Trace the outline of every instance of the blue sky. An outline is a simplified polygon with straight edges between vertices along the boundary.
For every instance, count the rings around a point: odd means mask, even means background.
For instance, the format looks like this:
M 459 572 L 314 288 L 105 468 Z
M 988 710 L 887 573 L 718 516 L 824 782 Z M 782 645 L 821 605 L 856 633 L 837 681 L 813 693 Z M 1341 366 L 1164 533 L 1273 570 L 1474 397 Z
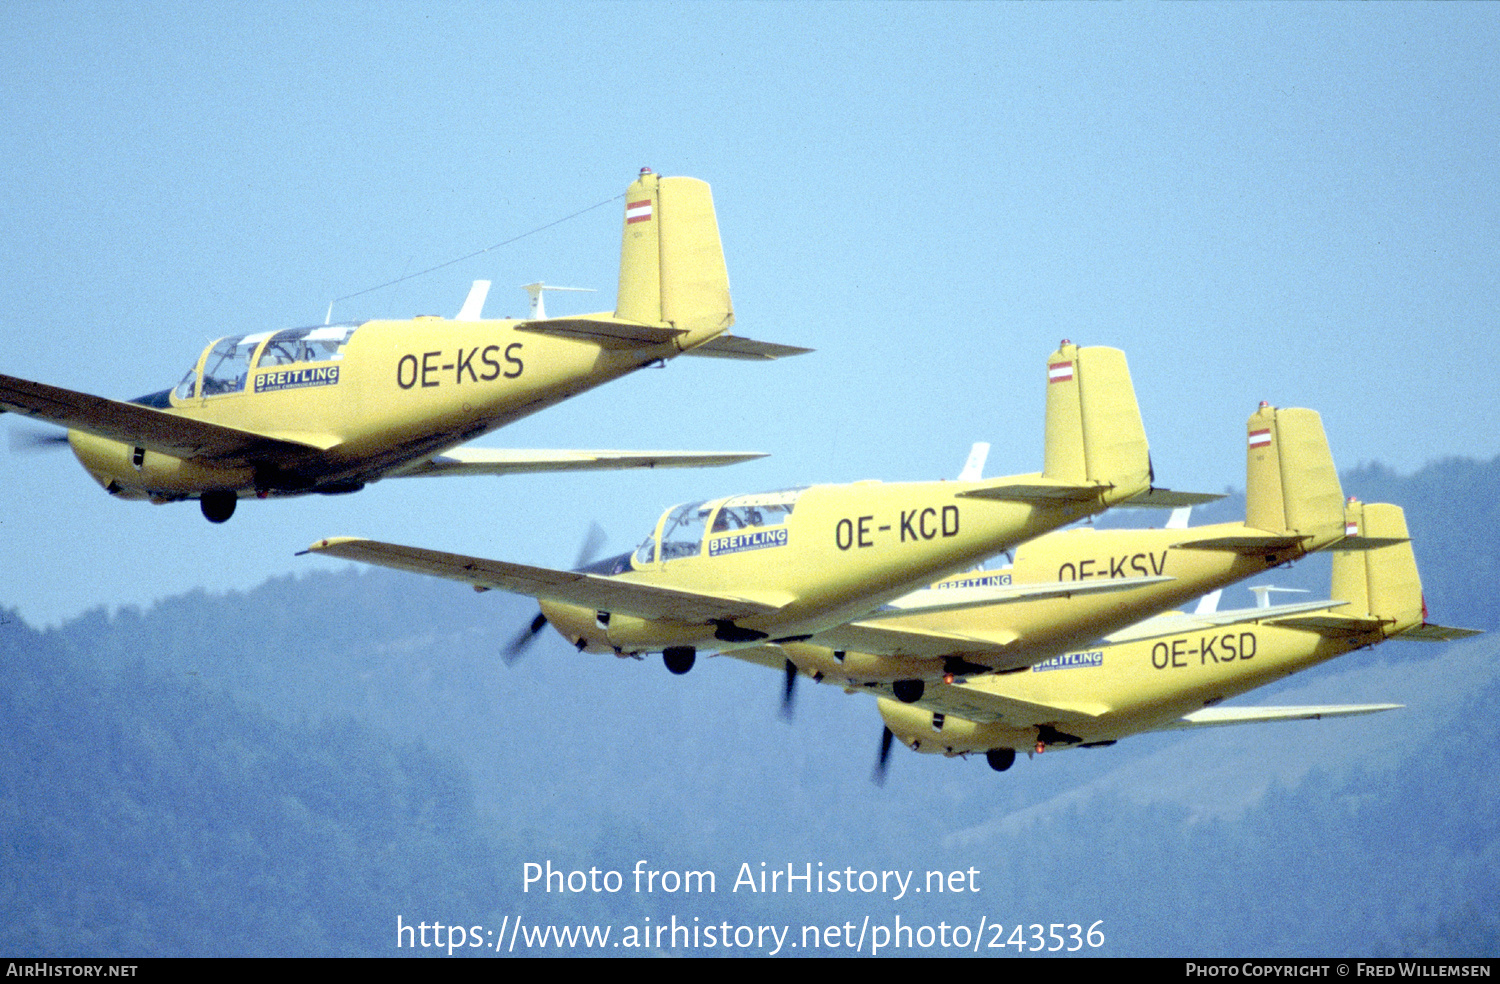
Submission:
M 1493 5 L 531 4 L 15 4 L 3 22 L 0 194 L 0 372 L 124 399 L 173 384 L 205 344 L 222 335 L 321 322 L 330 300 L 477 250 L 620 193 L 642 165 L 712 183 L 742 335 L 817 348 L 814 355 L 767 366 L 684 360 L 630 377 L 481 441 L 496 446 L 766 450 L 766 462 L 701 472 L 382 482 L 355 496 L 246 503 L 225 527 L 209 526 L 194 507 L 112 502 L 67 454 L 0 454 L 0 603 L 43 625 L 97 605 L 140 604 L 197 587 L 220 592 L 330 563 L 291 555 L 322 535 L 354 534 L 541 564 L 567 565 L 593 519 L 627 550 L 664 506 L 691 498 L 823 481 L 926 479 L 955 475 L 972 441 L 992 441 L 991 475 L 1040 468 L 1043 361 L 1061 338 L 1123 348 L 1129 357 L 1162 484 L 1210 491 L 1243 484 L 1243 422 L 1260 400 L 1320 410 L 1341 467 L 1375 460 L 1409 472 L 1438 457 L 1500 455 L 1497 359 L 1500 9 Z M 339 303 L 336 319 L 456 313 L 472 279 L 493 279 L 489 315 L 524 313 L 523 284 L 539 279 L 601 291 L 549 300 L 551 314 L 612 307 L 621 219 L 613 205 L 437 273 Z

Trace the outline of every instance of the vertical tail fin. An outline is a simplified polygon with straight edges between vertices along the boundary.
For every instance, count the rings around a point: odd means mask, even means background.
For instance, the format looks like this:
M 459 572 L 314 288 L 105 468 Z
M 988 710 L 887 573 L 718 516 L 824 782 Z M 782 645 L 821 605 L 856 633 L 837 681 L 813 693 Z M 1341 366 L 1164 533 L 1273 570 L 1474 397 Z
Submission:
M 687 332 L 677 340 L 682 349 L 689 349 L 722 333 L 734 322 L 727 273 L 710 188 L 700 180 L 681 177 L 663 177 L 645 170 L 627 191 L 622 240 L 619 288 L 615 317 L 653 325 L 668 324 Z
M 1078 348 L 1067 341 L 1048 360 L 1045 464 L 1043 474 L 1047 478 L 1078 485 L 1102 484 L 1134 494 L 1151 487 L 1151 470 L 1147 440 L 1124 354 L 1116 349 L 1101 347 Z
M 1349 602 L 1349 614 L 1367 613 L 1383 622 L 1386 636 L 1396 635 L 1423 624 L 1425 616 L 1421 583 L 1402 508 L 1388 504 L 1363 504 L 1351 499 L 1347 507 L 1348 542 L 1333 552 L 1332 598 Z
M 1279 409 L 1263 404 L 1248 420 L 1246 525 L 1271 532 L 1290 532 L 1309 537 L 1308 549 L 1317 549 L 1343 536 L 1344 513 L 1342 489 L 1319 415 L 1311 410 L 1297 408 Z

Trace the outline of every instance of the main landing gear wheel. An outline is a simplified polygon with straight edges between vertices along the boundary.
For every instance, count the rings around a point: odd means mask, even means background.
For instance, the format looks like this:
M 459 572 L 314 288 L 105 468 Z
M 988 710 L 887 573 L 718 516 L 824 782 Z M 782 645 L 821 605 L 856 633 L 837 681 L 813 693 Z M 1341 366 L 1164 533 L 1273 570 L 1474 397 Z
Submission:
M 200 498 L 200 506 L 203 516 L 209 521 L 217 524 L 227 521 L 234 513 L 237 503 L 237 495 L 233 492 L 217 491 L 202 494 Z
M 677 675 L 685 674 L 691 670 L 695 662 L 695 648 L 689 647 L 668 647 L 663 652 L 664 663 L 670 672 Z
M 917 679 L 895 680 L 892 685 L 892 691 L 897 700 L 903 703 L 913 703 L 921 699 L 925 690 L 924 681 Z
M 1012 766 L 1017 755 L 1013 748 L 994 748 L 986 751 L 986 760 L 991 768 L 998 772 L 1004 772 Z

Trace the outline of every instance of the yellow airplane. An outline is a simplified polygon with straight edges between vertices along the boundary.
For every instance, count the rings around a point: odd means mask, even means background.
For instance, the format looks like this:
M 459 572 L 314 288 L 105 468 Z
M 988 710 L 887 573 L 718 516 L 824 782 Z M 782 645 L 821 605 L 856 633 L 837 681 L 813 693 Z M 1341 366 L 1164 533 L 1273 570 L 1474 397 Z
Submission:
M 723 254 L 709 186 L 695 179 L 657 176 L 646 169 L 626 192 L 617 308 L 613 313 L 524 320 L 482 320 L 485 282 L 478 281 L 455 321 L 433 316 L 298 328 L 223 338 L 209 345 L 176 387 L 123 403 L 0 374 L 0 408 L 66 426 L 73 451 L 88 472 L 115 497 L 165 502 L 197 498 L 206 519 L 224 523 L 241 497 L 353 492 L 380 478 L 729 464 L 762 455 L 676 452 L 560 451 L 455 448 L 465 442 L 645 366 L 683 354 L 758 360 L 803 353 L 808 349 L 758 342 L 726 334 L 734 320 Z
M 986 481 L 827 485 L 689 503 L 666 510 L 637 550 L 575 571 L 551 570 L 358 539 L 325 539 L 311 546 L 311 551 L 533 596 L 543 603 L 533 633 L 549 623 L 581 651 L 632 656 L 661 652 L 673 673 L 688 672 L 699 650 L 720 650 L 772 640 L 804 637 L 859 617 L 877 606 L 1037 535 L 1131 499 L 1170 500 L 1176 493 L 1152 489 L 1147 443 L 1123 354 L 1113 349 L 1076 347 L 1067 342 L 1048 360 L 1045 465 L 1042 473 Z
M 1248 419 L 1246 521 L 1193 528 L 1095 530 L 1087 527 L 1055 532 L 1020 545 L 1009 567 L 967 572 L 895 601 L 858 621 L 816 634 L 811 640 L 737 650 L 735 657 L 786 670 L 788 703 L 795 671 L 832 685 L 854 686 L 888 685 L 899 701 L 918 701 L 927 682 L 952 682 L 971 675 L 1014 671 L 1062 654 L 1143 619 L 1338 542 L 1345 536 L 1344 498 L 1318 413 L 1303 409 L 1276 409 L 1264 404 Z
M 1400 706 L 1388 704 L 1281 707 L 1225 707 L 1220 702 L 1343 654 L 1395 637 L 1440 642 L 1479 633 L 1429 624 L 1403 511 L 1395 505 L 1349 503 L 1350 549 L 1334 550 L 1330 601 L 1227 612 L 1160 616 L 1123 632 L 1086 651 L 1070 653 L 1032 667 L 1028 672 L 980 677 L 963 684 L 932 686 L 917 705 L 884 698 L 878 702 L 885 722 L 881 754 L 882 766 L 893 736 L 915 751 L 962 756 L 981 751 L 996 771 L 1009 769 L 1019 749 L 1036 754 L 1048 749 L 1104 746 L 1136 733 L 1203 728 L 1264 721 L 1308 719 L 1372 713 Z

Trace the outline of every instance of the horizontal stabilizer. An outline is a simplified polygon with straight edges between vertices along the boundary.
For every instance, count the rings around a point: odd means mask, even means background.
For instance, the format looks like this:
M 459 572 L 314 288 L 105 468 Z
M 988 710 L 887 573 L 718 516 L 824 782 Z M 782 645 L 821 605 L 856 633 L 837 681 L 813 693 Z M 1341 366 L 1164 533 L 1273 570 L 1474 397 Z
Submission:
M 1244 535 L 1218 537 L 1186 541 L 1172 545 L 1176 549 L 1224 551 L 1248 555 L 1272 553 L 1296 547 L 1305 539 L 1296 535 L 1254 534 Z
M 866 621 L 861 620 L 819 633 L 814 637 L 814 643 L 837 650 L 847 650 L 877 656 L 940 660 L 955 657 L 974 660 L 988 660 L 987 665 L 1007 655 L 1010 646 L 1021 637 L 1011 629 L 987 629 L 980 633 L 970 634 L 950 629 L 944 630 L 898 625 L 876 620 Z
M 671 619 L 692 624 L 704 624 L 717 619 L 737 619 L 773 613 L 783 606 L 746 599 L 642 584 L 609 577 L 483 559 L 356 538 L 334 538 L 317 541 L 308 551 L 534 597 L 649 619 Z
M 1152 487 L 1129 499 L 1116 504 L 1119 507 L 1158 509 L 1175 509 L 1205 504 L 1225 498 L 1224 494 L 1182 492 Z
M 809 353 L 812 349 L 775 343 L 763 342 L 726 334 L 721 334 L 702 344 L 686 350 L 684 355 L 758 361 L 771 360 Z
M 568 471 L 614 470 L 640 468 L 707 467 L 727 465 L 765 457 L 765 453 L 755 452 L 740 453 L 649 451 L 558 450 L 456 448 L 392 474 L 398 477 L 463 475 L 500 475 Z
M 1152 730 L 1165 731 L 1215 727 L 1273 721 L 1305 720 L 1362 715 L 1402 708 L 1401 704 L 1367 704 L 1363 705 L 1325 705 L 1278 707 L 1214 707 L 1202 709 Z
M 1061 581 L 974 587 L 930 588 L 911 592 L 862 617 L 861 622 L 871 620 L 968 608 L 1001 603 L 1071 597 L 1075 595 L 1104 593 L 1169 582 L 1175 579 L 1166 575 L 1139 577 Z
M 606 314 L 588 317 L 559 318 L 522 322 L 516 325 L 516 330 L 586 341 L 602 345 L 606 348 L 618 349 L 657 346 L 672 341 L 687 332 L 678 328 L 645 324 L 614 318 Z
M 1484 634 L 1482 630 L 1443 626 L 1425 623 L 1400 633 L 1397 637 L 1404 640 L 1440 642 L 1469 638 L 1477 635 Z
M 1010 502 L 1043 503 L 1051 504 L 1070 501 L 1085 502 L 1097 500 L 1109 489 L 1106 485 L 1080 485 L 1059 481 L 1049 481 L 1040 475 L 1019 476 L 1026 481 L 1003 479 L 958 493 L 960 497 L 987 499 Z
M 1346 638 L 1378 631 L 1383 624 L 1380 619 L 1370 616 L 1362 617 L 1329 612 L 1287 616 L 1270 619 L 1269 623 L 1277 626 L 1311 632 L 1329 638 Z
M 1131 642 L 1228 625 L 1267 622 L 1285 624 L 1284 617 L 1305 613 L 1326 611 L 1347 605 L 1346 601 L 1322 600 L 1263 607 L 1244 608 L 1205 613 L 1168 612 L 1144 620 L 1104 638 L 1109 643 Z
M 272 437 L 190 418 L 133 403 L 118 401 L 0 374 L 0 407 L 62 426 L 183 459 L 203 458 L 230 467 L 262 462 L 290 463 L 315 455 L 335 443 L 332 439 L 318 444 Z
M 1333 552 L 1345 552 L 1369 550 L 1381 547 L 1396 546 L 1411 542 L 1408 537 L 1370 537 L 1359 535 L 1351 535 L 1324 549 Z

